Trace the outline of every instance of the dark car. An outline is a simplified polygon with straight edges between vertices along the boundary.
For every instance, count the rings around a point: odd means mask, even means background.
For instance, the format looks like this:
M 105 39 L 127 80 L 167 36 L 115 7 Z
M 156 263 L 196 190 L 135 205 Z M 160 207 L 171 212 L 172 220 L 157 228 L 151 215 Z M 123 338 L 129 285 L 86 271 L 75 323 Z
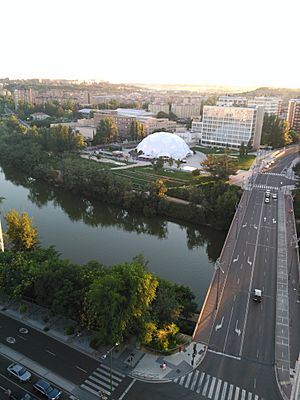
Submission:
M 44 396 L 49 400 L 55 400 L 59 398 L 62 394 L 63 393 L 46 381 L 42 379 L 38 380 L 33 386 L 33 388 Z
M 11 376 L 15 377 L 16 378 L 21 382 L 28 382 L 31 378 L 31 373 L 24 368 L 24 367 L 19 364 L 15 363 L 11 364 L 7 367 L 7 373 Z

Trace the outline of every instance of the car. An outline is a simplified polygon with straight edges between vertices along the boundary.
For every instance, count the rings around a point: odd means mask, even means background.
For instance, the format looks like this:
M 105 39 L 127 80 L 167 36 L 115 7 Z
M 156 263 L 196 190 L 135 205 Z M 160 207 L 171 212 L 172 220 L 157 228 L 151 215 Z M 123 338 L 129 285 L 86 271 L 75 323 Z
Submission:
M 40 393 L 49 400 L 57 400 L 62 394 L 62 392 L 58 389 L 54 387 L 49 383 L 46 381 L 42 379 L 39 379 L 33 386 L 33 388 Z
M 12 363 L 7 367 L 7 371 L 8 375 L 12 376 L 16 378 L 21 382 L 28 382 L 31 378 L 31 373 L 25 369 L 22 365 L 16 363 Z
M 270 193 L 268 192 L 266 192 L 265 195 L 266 198 L 269 198 L 270 197 Z
M 30 394 L 26 393 L 25 394 L 24 393 L 20 399 L 21 400 L 34 400 L 32 396 Z
M 267 205 L 268 204 L 270 203 L 270 198 L 268 197 L 266 197 L 264 201 Z
M 273 199 L 277 199 L 277 194 L 275 193 L 273 193 L 272 196 Z
M 253 294 L 253 301 L 259 303 L 260 303 L 262 299 L 262 290 L 258 289 L 254 289 Z

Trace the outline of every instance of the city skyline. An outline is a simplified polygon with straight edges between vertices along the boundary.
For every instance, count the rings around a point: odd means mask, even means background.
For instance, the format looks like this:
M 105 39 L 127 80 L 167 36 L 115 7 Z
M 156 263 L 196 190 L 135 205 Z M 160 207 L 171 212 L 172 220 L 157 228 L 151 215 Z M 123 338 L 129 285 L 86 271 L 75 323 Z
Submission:
M 269 0 L 260 3 L 256 0 L 242 3 L 236 0 L 230 0 L 226 3 L 216 0 L 201 4 L 196 0 L 189 0 L 183 4 L 178 1 L 153 1 L 146 6 L 137 0 L 117 1 L 110 3 L 102 3 L 92 0 L 85 4 L 78 1 L 45 1 L 42 9 L 37 0 L 13 0 L 2 5 L 1 36 L 7 39 L 2 42 L 2 59 L 0 67 L 0 78 L 47 78 L 51 79 L 106 80 L 112 82 L 161 84 L 222 85 L 244 87 L 266 86 L 300 88 L 300 76 L 298 69 L 300 57 L 295 50 L 297 42 L 297 12 L 300 7 L 295 0 L 287 0 L 281 8 Z

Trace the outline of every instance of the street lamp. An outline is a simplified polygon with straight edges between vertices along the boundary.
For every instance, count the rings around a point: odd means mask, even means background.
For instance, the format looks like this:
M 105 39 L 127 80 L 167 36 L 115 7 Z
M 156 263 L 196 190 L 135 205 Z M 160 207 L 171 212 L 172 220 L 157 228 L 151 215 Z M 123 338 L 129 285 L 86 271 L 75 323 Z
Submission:
M 112 390 L 113 392 L 112 383 L 112 353 L 114 349 L 118 346 L 119 346 L 119 342 L 116 342 L 114 346 L 110 349 L 101 357 L 103 360 L 106 359 L 109 354 L 110 356 L 110 397 L 112 400 Z M 100 398 L 101 400 L 101 397 Z
M 217 289 L 216 298 L 215 309 L 216 311 L 218 307 L 219 297 L 219 293 L 220 275 L 220 269 L 223 274 L 224 274 L 224 270 L 221 267 L 220 259 L 218 258 L 216 261 L 215 266 L 215 270 L 217 274 Z

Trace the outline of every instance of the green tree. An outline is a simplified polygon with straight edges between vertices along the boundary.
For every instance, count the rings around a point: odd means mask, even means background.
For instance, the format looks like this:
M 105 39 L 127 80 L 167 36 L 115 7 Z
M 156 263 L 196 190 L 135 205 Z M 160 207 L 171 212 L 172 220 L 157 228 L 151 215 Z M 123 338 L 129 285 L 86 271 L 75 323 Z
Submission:
M 20 215 L 16 210 L 12 209 L 5 215 L 5 217 L 7 228 L 6 235 L 7 235 L 11 244 L 13 245 L 14 249 L 21 251 L 34 249 L 38 243 L 37 238 L 38 234 L 37 229 L 33 226 L 31 218 L 24 212 Z
M 213 177 L 225 180 L 228 180 L 229 176 L 236 174 L 237 170 L 238 160 L 231 157 L 226 152 L 222 155 L 217 155 L 209 154 L 205 160 L 201 164 L 204 171 L 210 173 Z
M 119 136 L 118 135 L 118 129 L 115 122 L 112 118 L 108 117 L 100 121 L 100 123 L 98 127 L 97 126 L 96 134 L 93 141 L 93 144 L 97 145 L 98 144 L 107 144 L 118 140 Z
M 271 115 L 265 114 L 264 119 L 262 131 L 262 139 L 261 141 L 263 145 L 271 146 L 274 148 L 279 148 L 291 143 L 292 139 L 289 135 L 290 130 L 289 125 L 287 121 L 281 119 L 275 115 Z
M 169 118 L 169 114 L 162 111 L 159 111 L 157 114 L 156 118 L 160 119 L 165 118 L 169 119 L 167 118 Z
M 130 127 L 130 138 L 135 141 L 140 140 L 145 137 L 145 132 L 144 125 L 138 121 L 137 120 L 133 120 Z

